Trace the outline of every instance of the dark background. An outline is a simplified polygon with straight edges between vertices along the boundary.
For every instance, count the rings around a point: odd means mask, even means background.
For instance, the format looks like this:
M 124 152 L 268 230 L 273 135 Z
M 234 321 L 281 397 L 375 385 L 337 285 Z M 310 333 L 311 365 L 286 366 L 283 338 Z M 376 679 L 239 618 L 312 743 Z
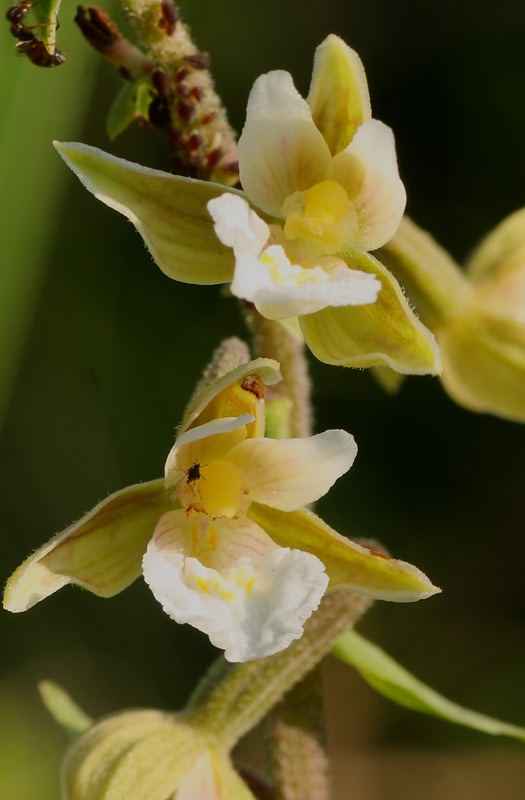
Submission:
M 33 550 L 113 490 L 159 476 L 184 405 L 220 337 L 245 334 L 235 301 L 222 299 L 218 288 L 174 284 L 155 267 L 132 227 L 85 192 L 51 149 L 51 139 L 77 139 L 152 167 L 169 168 L 163 135 L 133 128 L 111 144 L 104 134 L 105 113 L 120 83 L 113 67 L 98 60 L 69 21 L 74 6 L 62 6 L 60 42 L 70 61 L 56 70 L 40 70 L 14 55 L 7 22 L 0 32 L 2 313 L 0 322 L 4 419 L 1 448 L 0 564 L 5 578 Z M 347 536 L 379 538 L 394 555 L 419 565 L 444 592 L 415 606 L 378 603 L 360 628 L 419 677 L 461 704 L 525 726 L 525 613 L 523 507 L 525 430 L 520 425 L 467 412 L 448 399 L 436 378 L 409 378 L 395 397 L 384 395 L 370 374 L 312 363 L 317 430 L 341 426 L 355 434 L 360 450 L 356 465 L 318 506 L 323 517 Z M 525 202 L 524 4 L 508 0 L 492 3 L 363 0 L 310 2 L 180 1 L 180 7 L 200 47 L 211 52 L 215 80 L 236 128 L 241 130 L 248 93 L 255 76 L 276 67 L 291 71 L 300 90 L 307 93 L 314 49 L 330 31 L 337 33 L 358 51 L 367 69 L 374 115 L 394 128 L 410 214 L 461 261 L 488 230 Z M 142 581 L 108 601 L 68 587 L 24 615 L 0 614 L 0 796 L 23 800 L 58 800 L 58 762 L 66 740 L 40 706 L 34 685 L 43 677 L 59 681 L 94 718 L 129 706 L 180 707 L 214 653 L 204 635 L 169 621 Z M 397 708 L 380 699 L 347 668 L 333 662 L 328 673 L 337 800 L 481 799 L 520 800 L 525 774 L 522 745 L 496 740 Z

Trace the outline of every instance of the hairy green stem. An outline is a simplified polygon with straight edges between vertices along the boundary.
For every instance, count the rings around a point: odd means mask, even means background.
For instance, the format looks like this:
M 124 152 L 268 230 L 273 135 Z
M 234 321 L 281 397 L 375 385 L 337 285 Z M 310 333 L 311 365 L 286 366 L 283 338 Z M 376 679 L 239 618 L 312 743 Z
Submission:
M 266 319 L 259 314 L 254 307 L 250 306 L 245 309 L 245 319 L 254 339 L 254 348 L 258 356 L 272 358 L 279 361 L 283 378 L 282 383 L 270 388 L 267 397 L 267 404 L 271 421 L 274 427 L 268 433 L 274 438 L 304 437 L 312 433 L 311 383 L 304 344 L 299 329 L 296 333 L 292 327 L 273 320 Z M 274 422 L 272 418 L 272 403 L 279 421 Z
M 324 702 L 324 675 L 323 664 L 319 664 L 276 705 L 268 717 L 267 734 L 271 764 L 271 771 L 275 782 L 276 800 L 330 800 L 330 774 L 326 748 Z
M 347 590 L 341 590 L 326 596 L 318 609 L 305 624 L 303 636 L 281 652 L 266 658 L 231 667 L 214 687 L 196 694 L 201 700 L 189 710 L 191 722 L 201 728 L 226 750 L 232 748 L 244 734 L 254 727 L 283 696 L 317 665 L 330 650 L 335 639 L 358 620 L 371 603 L 370 599 Z

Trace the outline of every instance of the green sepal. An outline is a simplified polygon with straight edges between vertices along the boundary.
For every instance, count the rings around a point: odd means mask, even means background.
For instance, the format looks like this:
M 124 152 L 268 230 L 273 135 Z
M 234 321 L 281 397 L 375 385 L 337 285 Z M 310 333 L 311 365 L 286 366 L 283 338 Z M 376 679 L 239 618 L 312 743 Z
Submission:
M 342 39 L 331 33 L 315 51 L 313 73 L 308 97 L 308 101 L 314 122 L 322 134 L 333 157 L 350 143 L 357 128 L 365 121 L 371 117 L 370 101 L 365 71 L 359 56 Z
M 394 371 L 387 367 L 372 367 L 371 370 L 372 375 L 386 393 L 393 395 L 397 393 L 406 377 Z
M 447 699 L 417 679 L 381 649 L 353 630 L 347 630 L 337 641 L 332 650 L 333 654 L 342 661 L 354 667 L 369 684 L 381 694 L 401 706 L 422 713 L 438 717 L 447 721 L 493 735 L 502 735 L 525 742 L 525 728 L 502 722 L 480 713 L 469 710 Z
M 193 730 L 183 719 L 171 714 L 153 710 L 139 710 L 120 713 L 100 721 L 75 741 L 66 755 L 62 771 L 62 795 L 65 800 L 160 800 L 172 797 L 182 779 L 206 748 L 204 737 Z
M 208 201 L 227 192 L 242 193 L 219 184 L 173 175 L 144 167 L 110 155 L 98 149 L 78 143 L 55 143 L 56 149 L 84 186 L 100 200 L 129 219 L 143 238 L 155 262 L 168 277 L 187 283 L 200 284 L 218 284 L 230 281 L 233 274 L 234 258 L 232 249 L 223 245 L 215 234 L 213 223 L 206 207 Z
M 265 530 L 276 544 L 312 553 L 323 562 L 330 581 L 328 591 L 345 587 L 374 598 L 398 602 L 411 602 L 424 599 L 440 591 L 418 568 L 406 562 L 391 558 L 354 542 L 337 533 L 312 512 L 307 510 L 286 512 L 253 502 L 247 512 L 248 516 Z
M 451 322 L 438 334 L 444 362 L 443 386 L 455 401 L 473 411 L 491 413 L 514 421 L 525 422 L 525 326 L 512 318 L 507 319 L 496 314 L 492 315 L 486 311 L 474 308 Z
M 142 77 L 133 82 L 125 81 L 123 85 L 111 104 L 106 120 L 106 131 L 109 138 L 113 140 L 125 130 L 135 119 L 148 119 L 148 108 L 151 101 L 151 83 L 149 79 Z
M 419 320 L 410 307 L 399 284 L 383 264 L 370 254 L 344 247 L 338 253 L 349 267 L 377 276 L 381 283 L 381 289 L 375 303 L 359 306 L 328 307 L 315 313 L 302 316 L 300 322 L 306 343 L 318 359 L 329 364 L 352 367 L 385 366 L 403 374 L 440 374 L 442 367 L 440 353 L 433 335 Z
M 77 736 L 83 733 L 92 725 L 93 721 L 75 702 L 64 689 L 57 684 L 51 681 L 42 681 L 38 683 L 38 689 L 43 703 L 56 722 L 72 736 Z
M 68 583 L 77 584 L 102 597 L 110 597 L 122 591 L 141 574 L 141 561 L 158 519 L 166 511 L 175 507 L 162 478 L 145 483 L 137 484 L 114 493 L 100 503 L 78 521 L 54 537 L 21 564 L 9 579 L 5 588 L 3 604 L 5 609 L 14 612 L 23 612 Z
M 485 237 L 473 253 L 467 263 L 467 272 L 471 280 L 476 284 L 482 281 L 496 279 L 502 275 L 517 268 L 525 269 L 525 207 L 515 212 L 505 219 Z

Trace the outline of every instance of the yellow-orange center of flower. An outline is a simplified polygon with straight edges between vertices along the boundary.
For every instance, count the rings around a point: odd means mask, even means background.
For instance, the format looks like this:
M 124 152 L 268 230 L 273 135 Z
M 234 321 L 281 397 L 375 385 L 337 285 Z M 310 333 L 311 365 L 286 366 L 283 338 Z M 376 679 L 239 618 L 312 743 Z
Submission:
M 196 483 L 196 488 L 205 511 L 212 517 L 222 517 L 233 518 L 238 512 L 241 495 L 241 471 L 233 464 L 225 459 L 220 459 L 200 467 L 200 476 Z

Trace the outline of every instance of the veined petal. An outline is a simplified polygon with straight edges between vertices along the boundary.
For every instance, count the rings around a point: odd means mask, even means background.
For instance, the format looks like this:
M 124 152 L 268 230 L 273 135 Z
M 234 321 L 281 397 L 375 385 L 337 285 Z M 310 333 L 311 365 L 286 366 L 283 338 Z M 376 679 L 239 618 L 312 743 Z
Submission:
M 270 234 L 269 226 L 254 212 L 243 198 L 237 195 L 225 193 L 219 197 L 212 199 L 207 205 L 208 210 L 214 222 L 214 228 L 217 236 L 224 245 L 233 248 L 235 255 L 258 256 L 268 239 Z
M 346 587 L 374 598 L 399 602 L 410 602 L 424 599 L 440 591 L 418 568 L 408 563 L 391 558 L 362 546 L 340 535 L 309 510 L 285 512 L 257 503 L 251 503 L 247 514 L 270 535 L 273 541 L 282 546 L 298 547 L 317 556 L 324 564 L 330 579 L 329 589 Z
M 355 267 L 377 276 L 381 282 L 382 288 L 375 303 L 368 305 L 325 309 L 300 318 L 300 323 L 306 343 L 318 359 L 329 364 L 357 367 L 387 366 L 402 374 L 438 374 L 442 368 L 439 349 L 431 332 L 425 328 L 410 308 L 399 284 L 384 266 L 370 254 L 344 247 L 338 254 L 351 268 Z
M 172 485 L 180 476 L 179 472 L 187 470 L 194 463 L 204 464 L 210 461 L 222 458 L 228 451 L 246 437 L 246 426 L 255 420 L 250 414 L 244 414 L 237 417 L 228 417 L 216 419 L 199 426 L 191 428 L 178 437 L 167 458 L 165 466 L 165 477 L 167 485 Z
M 155 262 L 167 276 L 186 283 L 203 284 L 217 284 L 230 281 L 233 269 L 233 254 L 217 238 L 206 207 L 208 201 L 227 192 L 236 192 L 222 185 L 173 175 L 144 167 L 110 155 L 96 148 L 77 143 L 55 143 L 55 148 L 87 189 L 105 204 L 127 217 L 142 236 Z
M 367 251 L 374 250 L 383 245 L 393 237 L 402 219 L 406 203 L 406 194 L 404 186 L 399 175 L 393 134 L 391 128 L 372 118 L 359 127 L 349 145 L 333 159 L 333 177 L 342 184 L 351 200 L 357 215 L 359 228 L 352 246 Z
M 246 440 L 235 447 L 227 456 L 241 471 L 244 485 L 248 490 L 251 499 L 285 511 L 292 511 L 317 500 L 326 493 L 336 480 L 351 467 L 357 453 L 357 446 L 352 435 L 342 430 L 329 430 L 313 436 L 286 440 L 256 439 Z
M 225 650 L 226 659 L 233 662 L 242 662 L 264 657 L 283 649 L 293 640 L 301 636 L 303 624 L 317 607 L 328 582 L 322 563 L 316 558 L 304 552 L 277 547 L 260 527 L 247 518 L 227 520 L 212 520 L 204 514 L 195 514 L 191 520 L 184 517 L 183 511 L 165 514 L 160 522 L 143 559 L 144 578 L 166 613 L 177 622 L 190 624 L 208 635 L 213 645 Z
M 303 191 L 330 176 L 331 156 L 329 149 L 322 135 L 313 122 L 308 104 L 297 91 L 290 74 L 284 71 L 274 71 L 259 77 L 255 82 L 248 101 L 246 121 L 238 145 L 240 179 L 247 196 L 257 206 L 271 215 L 281 216 L 281 207 L 287 197 L 297 191 Z
M 4 595 L 4 608 L 13 612 L 24 611 L 68 583 L 77 584 L 102 597 L 111 597 L 124 589 L 140 575 L 141 559 L 159 517 L 174 504 L 161 479 L 129 487 L 111 495 L 78 521 L 52 539 L 27 559 L 8 580 Z
M 336 155 L 348 145 L 358 127 L 371 117 L 370 101 L 365 71 L 359 55 L 336 35 L 330 34 L 315 51 L 313 73 L 308 98 L 313 120 L 321 132 L 330 149 L 332 155 Z

